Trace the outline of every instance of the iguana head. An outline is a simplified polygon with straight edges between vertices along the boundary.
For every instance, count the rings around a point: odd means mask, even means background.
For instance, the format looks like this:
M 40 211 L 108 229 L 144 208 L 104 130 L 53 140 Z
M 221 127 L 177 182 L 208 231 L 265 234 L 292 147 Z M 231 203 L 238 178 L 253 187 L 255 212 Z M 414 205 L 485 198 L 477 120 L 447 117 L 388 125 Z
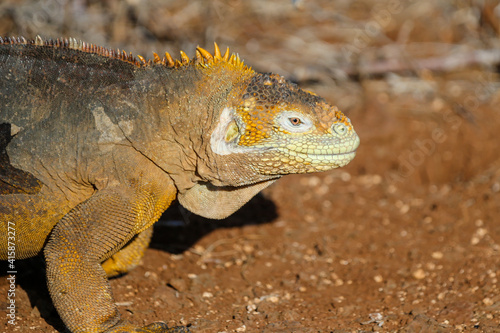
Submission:
M 214 92 L 225 94 L 229 89 L 232 92 L 224 97 L 217 97 L 213 100 L 226 100 L 217 112 L 215 124 L 209 124 L 209 146 L 214 158 L 207 158 L 208 163 L 199 163 L 198 172 L 201 178 L 217 186 L 241 186 L 280 177 L 287 174 L 325 171 L 346 165 L 353 159 L 359 143 L 359 139 L 348 118 L 334 106 L 328 104 L 323 98 L 299 88 L 279 75 L 257 73 L 243 63 L 237 55 L 230 54 L 228 49 L 223 56 L 216 43 L 214 55 L 199 46 L 196 52 L 196 57 L 191 60 L 181 51 L 181 61 L 173 59 L 169 54 L 162 60 L 155 54 L 154 62 L 177 68 L 193 66 L 205 73 L 206 77 L 198 86 L 200 95 L 210 95 Z M 146 61 L 141 57 L 142 64 L 147 65 Z
M 275 74 L 256 74 L 245 83 L 246 87 L 235 103 L 223 109 L 216 128 L 211 135 L 211 149 L 216 154 L 224 156 L 233 154 L 244 156 L 249 168 L 261 175 L 275 176 L 295 173 L 308 173 L 328 170 L 346 165 L 354 158 L 359 143 L 359 139 L 348 118 L 335 107 L 330 105 L 322 98 L 300 89 L 294 84 Z
M 155 62 L 179 69 L 185 68 L 194 78 L 193 103 L 181 105 L 184 109 L 178 118 L 192 118 L 193 126 L 189 127 L 189 141 L 184 142 L 182 155 L 191 156 L 189 160 L 194 172 L 170 172 L 179 190 L 178 199 L 183 206 L 194 213 L 210 218 L 224 218 L 238 209 L 257 193 L 280 177 L 287 174 L 324 171 L 343 166 L 351 161 L 359 144 L 359 139 L 348 118 L 335 107 L 330 105 L 322 98 L 300 89 L 294 84 L 275 74 L 258 74 L 245 65 L 236 54 L 230 55 L 228 50 L 223 56 L 216 44 L 213 55 L 201 48 L 197 49 L 195 58 L 191 60 L 182 52 L 180 61 L 174 61 L 167 53 L 164 61 L 155 56 Z

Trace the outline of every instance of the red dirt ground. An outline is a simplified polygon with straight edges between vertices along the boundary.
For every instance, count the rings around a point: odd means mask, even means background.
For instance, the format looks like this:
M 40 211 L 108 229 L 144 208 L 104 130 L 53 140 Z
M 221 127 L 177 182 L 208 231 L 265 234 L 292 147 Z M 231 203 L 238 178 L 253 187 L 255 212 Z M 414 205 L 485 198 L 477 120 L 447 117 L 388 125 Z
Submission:
M 344 168 L 326 173 L 284 177 L 231 217 L 222 221 L 208 221 L 191 214 L 188 224 L 174 222 L 183 220 L 178 207 L 171 208 L 156 226 L 154 239 L 140 266 L 128 274 L 110 281 L 123 318 L 139 324 L 162 320 L 171 325 L 189 325 L 192 332 L 500 332 L 500 224 L 499 83 L 497 67 L 471 63 L 463 68 L 426 70 L 414 65 L 420 58 L 457 56 L 468 50 L 499 49 L 498 2 L 488 1 L 476 7 L 465 1 L 398 1 L 378 2 L 365 0 L 352 2 L 338 1 L 237 1 L 193 2 L 153 1 L 141 6 L 138 1 L 117 2 L 75 1 L 69 10 L 80 10 L 97 32 L 94 38 L 121 48 L 129 37 L 130 47 L 145 53 L 159 48 L 170 51 L 209 44 L 208 39 L 230 46 L 259 71 L 276 71 L 298 82 L 304 88 L 316 92 L 345 111 L 351 119 L 362 141 L 354 162 Z M 61 332 L 65 330 L 48 296 L 40 257 L 19 262 L 17 301 L 18 326 L 13 327 L 4 322 L 5 298 L 0 298 L 0 332 Z M 0 35 L 33 33 L 23 20 L 29 13 L 29 2 L 0 4 Z M 74 22 L 46 20 L 45 36 L 69 35 L 84 38 L 82 18 Z M 373 63 L 393 57 L 396 44 L 396 57 L 409 59 L 404 69 L 394 73 L 373 73 Z M 8 293 L 6 278 L 0 278 L 0 296 Z M 379 21 L 380 35 L 371 34 L 369 26 Z M 384 20 L 375 20 L 383 10 L 391 14 Z M 342 63 L 347 51 L 357 57 Z M 351 73 L 340 72 L 350 66 Z M 403 9 L 394 10 L 396 2 Z

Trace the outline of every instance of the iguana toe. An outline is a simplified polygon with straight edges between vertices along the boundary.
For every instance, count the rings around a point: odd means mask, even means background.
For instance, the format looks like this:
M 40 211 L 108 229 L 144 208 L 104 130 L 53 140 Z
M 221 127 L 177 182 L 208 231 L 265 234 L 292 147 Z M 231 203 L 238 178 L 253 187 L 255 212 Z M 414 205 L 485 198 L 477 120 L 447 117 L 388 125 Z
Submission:
M 156 322 L 143 327 L 137 327 L 137 326 L 122 322 L 122 323 L 116 325 L 105 332 L 106 333 L 190 333 L 190 331 L 187 327 L 179 326 L 169 328 L 165 323 L 161 322 Z
M 169 328 L 168 327 L 165 323 L 161 322 L 156 322 L 142 328 L 136 329 L 136 331 L 134 332 L 149 333 L 190 333 L 190 330 L 186 327 L 182 326 L 178 326 Z
M 177 327 L 173 327 L 167 330 L 168 333 L 191 333 L 191 332 L 187 327 L 181 326 L 175 326 Z

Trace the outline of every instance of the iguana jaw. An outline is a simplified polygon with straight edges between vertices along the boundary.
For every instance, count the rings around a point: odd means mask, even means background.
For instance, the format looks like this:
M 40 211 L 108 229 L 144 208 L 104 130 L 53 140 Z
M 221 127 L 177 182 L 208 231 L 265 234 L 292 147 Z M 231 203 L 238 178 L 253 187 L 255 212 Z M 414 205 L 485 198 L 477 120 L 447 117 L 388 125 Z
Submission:
M 263 151 L 258 154 L 249 154 L 251 162 L 261 175 L 284 175 L 294 173 L 308 173 L 325 171 L 344 166 L 348 164 L 356 155 L 356 150 L 359 145 L 359 138 L 354 132 L 351 139 L 339 142 L 330 148 L 323 146 L 323 150 L 319 148 L 313 149 L 298 148 L 296 144 L 291 144 L 276 148 Z M 310 144 L 315 144 L 312 140 Z
M 265 153 L 260 155 L 256 161 L 255 168 L 258 169 L 259 173 L 265 175 L 284 175 L 294 173 L 309 173 L 325 171 L 344 166 L 348 164 L 356 155 L 356 151 L 338 154 L 322 154 L 318 155 L 298 153 L 292 151 L 280 152 L 279 156 L 276 151 L 269 155 Z
M 305 172 L 311 172 L 322 171 L 344 166 L 348 164 L 355 156 L 360 142 L 359 137 L 352 129 L 348 137 L 338 138 L 334 141 L 331 137 L 326 135 L 322 138 L 317 139 L 305 140 L 307 144 L 301 145 L 302 142 L 289 144 L 279 150 L 289 158 L 281 158 L 282 163 L 293 165 L 298 169 L 302 169 L 300 165 L 304 165 L 303 169 L 308 170 Z

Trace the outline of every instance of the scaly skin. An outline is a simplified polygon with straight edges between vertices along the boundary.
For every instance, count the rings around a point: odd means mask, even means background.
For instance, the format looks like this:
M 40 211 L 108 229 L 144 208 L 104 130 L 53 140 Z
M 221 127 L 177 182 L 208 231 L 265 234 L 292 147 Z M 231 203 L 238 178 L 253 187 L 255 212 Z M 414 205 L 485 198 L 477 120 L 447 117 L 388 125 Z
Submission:
M 47 265 L 47 282 L 52 299 L 63 321 L 72 332 L 187 332 L 188 328 L 178 327 L 169 329 L 160 322 L 141 328 L 121 321 L 107 278 L 125 273 L 138 264 L 151 238 L 152 225 L 176 197 L 187 210 L 209 218 L 224 218 L 238 209 L 257 193 L 283 175 L 324 171 L 345 165 L 354 157 L 359 140 L 348 118 L 320 97 L 301 90 L 278 75 L 256 73 L 227 51 L 223 56 L 216 45 L 213 55 L 199 47 L 192 61 L 181 51 L 181 60 L 175 60 L 167 53 L 163 59 L 154 53 L 154 61 L 137 60 L 130 55 L 71 40 L 45 41 L 38 37 L 33 41 L 0 38 L 0 234 L 6 234 L 8 225 L 16 225 L 15 259 L 29 258 L 43 251 Z M 0 259 L 7 259 L 8 243 L 5 238 L 0 241 Z

